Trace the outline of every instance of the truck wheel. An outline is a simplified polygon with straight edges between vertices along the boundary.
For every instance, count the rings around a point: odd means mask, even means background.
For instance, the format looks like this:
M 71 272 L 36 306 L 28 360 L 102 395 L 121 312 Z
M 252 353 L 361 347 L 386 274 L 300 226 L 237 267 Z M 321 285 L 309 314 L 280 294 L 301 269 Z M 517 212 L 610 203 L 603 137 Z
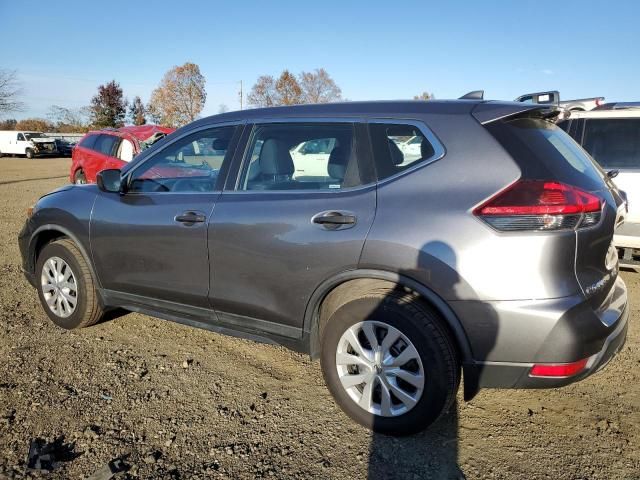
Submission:
M 66 329 L 73 329 L 91 326 L 99 321 L 104 312 L 99 302 L 93 277 L 85 258 L 75 243 L 67 238 L 48 243 L 41 251 L 37 261 L 36 270 L 39 298 L 46 313 L 55 324 Z
M 338 404 L 355 421 L 377 432 L 393 435 L 407 435 L 423 430 L 439 419 L 453 404 L 460 380 L 460 366 L 454 345 L 439 316 L 416 296 L 400 293 L 390 289 L 378 289 L 343 303 L 321 326 L 321 366 L 326 384 Z
M 74 183 L 79 185 L 82 184 L 86 184 L 87 182 L 86 176 L 82 170 L 77 170 L 74 176 Z
M 28 148 L 25 151 L 26 158 L 31 159 L 33 159 L 35 155 L 34 151 L 33 150 Z

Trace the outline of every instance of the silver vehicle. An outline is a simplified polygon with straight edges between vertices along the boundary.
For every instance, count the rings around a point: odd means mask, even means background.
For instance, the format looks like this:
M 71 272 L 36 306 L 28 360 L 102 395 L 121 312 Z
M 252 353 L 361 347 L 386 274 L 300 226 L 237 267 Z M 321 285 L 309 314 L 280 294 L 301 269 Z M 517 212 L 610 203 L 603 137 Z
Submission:
M 555 106 L 476 100 L 416 102 L 356 102 L 246 110 L 201 119 L 160 140 L 121 169 L 99 172 L 96 185 L 69 185 L 39 199 L 18 238 L 25 272 L 49 318 L 63 328 L 87 327 L 97 322 L 107 310 L 121 308 L 224 333 L 283 345 L 320 359 L 326 384 L 340 406 L 350 417 L 373 430 L 390 434 L 408 434 L 428 427 L 453 405 L 463 371 L 465 399 L 471 399 L 480 388 L 554 388 L 585 378 L 602 368 L 622 346 L 626 337 L 628 312 L 626 287 L 618 274 L 618 259 L 611 239 L 624 204 L 615 187 L 581 147 L 551 121 L 558 112 Z M 179 153 L 194 142 L 214 148 L 224 159 L 215 165 L 195 157 L 186 162 Z M 406 157 L 396 141 L 418 138 L 419 153 Z M 312 175 L 296 175 L 306 161 L 327 166 Z M 310 152 L 291 158 L 299 145 L 314 145 Z M 327 160 L 314 156 L 331 147 Z
M 614 243 L 621 250 L 622 264 L 627 267 L 640 268 L 640 107 L 634 106 L 632 102 L 627 102 L 624 107 L 597 110 L 589 112 L 573 112 L 567 121 L 558 124 L 564 129 L 597 161 L 604 170 L 608 171 L 614 182 L 626 195 L 628 206 L 625 221 L 615 232 Z

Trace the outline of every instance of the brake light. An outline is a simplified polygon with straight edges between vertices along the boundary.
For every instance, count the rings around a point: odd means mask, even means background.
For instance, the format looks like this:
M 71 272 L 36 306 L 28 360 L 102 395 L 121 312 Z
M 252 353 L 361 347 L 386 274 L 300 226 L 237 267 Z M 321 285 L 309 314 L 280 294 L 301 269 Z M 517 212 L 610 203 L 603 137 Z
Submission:
M 543 231 L 573 229 L 594 225 L 598 223 L 601 215 L 602 201 L 599 197 L 573 186 L 554 181 L 530 180 L 519 180 L 475 209 L 474 214 L 480 217 L 495 228 L 504 231 L 517 231 L 538 230 Z
M 603 98 L 596 98 L 595 102 L 597 107 L 598 106 L 599 106 L 603 104 L 604 102 L 603 103 Z
M 568 377 L 573 376 L 581 372 L 586 368 L 589 358 L 586 358 L 575 362 L 559 364 L 535 364 L 530 371 L 529 376 L 534 377 Z

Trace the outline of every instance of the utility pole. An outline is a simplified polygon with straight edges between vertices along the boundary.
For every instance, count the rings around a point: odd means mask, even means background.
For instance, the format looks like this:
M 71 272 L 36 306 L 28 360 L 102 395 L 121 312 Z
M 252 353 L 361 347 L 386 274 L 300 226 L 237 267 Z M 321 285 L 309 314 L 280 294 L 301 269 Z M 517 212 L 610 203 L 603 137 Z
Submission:
M 243 83 L 241 79 L 239 82 L 240 87 L 239 92 L 240 111 L 241 110 L 243 109 Z

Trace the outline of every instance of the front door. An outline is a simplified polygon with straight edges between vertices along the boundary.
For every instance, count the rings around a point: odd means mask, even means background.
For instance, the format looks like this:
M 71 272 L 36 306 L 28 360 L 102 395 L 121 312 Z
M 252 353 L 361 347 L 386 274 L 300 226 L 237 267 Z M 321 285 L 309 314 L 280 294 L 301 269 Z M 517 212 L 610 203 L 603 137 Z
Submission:
M 149 299 L 208 309 L 209 269 L 207 242 L 207 225 L 219 193 L 218 177 L 223 161 L 233 154 L 229 146 L 237 126 L 224 126 L 199 131 L 178 139 L 153 155 L 127 173 L 127 190 L 125 194 L 100 192 L 94 207 L 91 226 L 91 245 L 97 273 L 103 288 L 115 292 L 144 297 L 141 301 L 148 303 Z M 201 149 L 200 145 L 209 145 L 209 150 Z
M 253 329 L 287 337 L 301 336 L 305 309 L 314 290 L 324 281 L 343 271 L 356 269 L 366 236 L 374 218 L 376 199 L 375 185 L 363 176 L 361 165 L 364 150 L 353 123 L 292 122 L 258 124 L 253 127 L 237 182 L 223 192 L 215 207 L 209 229 L 209 251 L 212 280 L 210 299 L 219 320 L 234 327 Z M 333 146 L 324 156 L 296 154 L 306 141 Z M 308 177 L 299 173 L 313 171 Z

